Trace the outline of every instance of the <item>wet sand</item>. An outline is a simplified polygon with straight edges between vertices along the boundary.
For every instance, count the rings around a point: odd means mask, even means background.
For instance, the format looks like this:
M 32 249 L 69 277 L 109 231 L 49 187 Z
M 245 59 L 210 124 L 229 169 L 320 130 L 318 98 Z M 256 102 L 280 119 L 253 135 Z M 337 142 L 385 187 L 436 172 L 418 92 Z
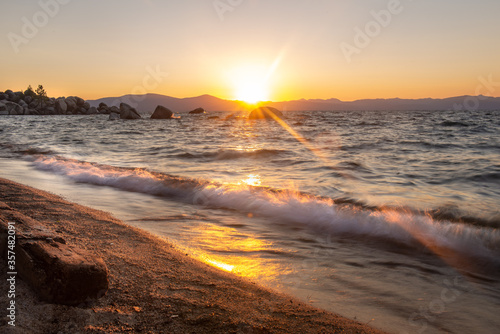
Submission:
M 8 325 L 6 314 L 1 316 L 0 333 L 15 333 L 383 333 L 368 326 L 310 306 L 292 297 L 267 290 L 254 283 L 219 270 L 189 257 L 167 241 L 142 230 L 129 226 L 106 213 L 66 201 L 58 196 L 0 178 L 0 202 L 57 232 L 68 244 L 83 248 L 102 258 L 108 267 L 110 284 L 107 294 L 95 302 L 77 307 L 49 304 L 40 301 L 29 287 L 18 278 L 16 289 L 16 299 L 17 311 L 15 328 Z M 3 258 L 0 262 L 0 302 L 5 313 L 7 302 L 6 264 Z

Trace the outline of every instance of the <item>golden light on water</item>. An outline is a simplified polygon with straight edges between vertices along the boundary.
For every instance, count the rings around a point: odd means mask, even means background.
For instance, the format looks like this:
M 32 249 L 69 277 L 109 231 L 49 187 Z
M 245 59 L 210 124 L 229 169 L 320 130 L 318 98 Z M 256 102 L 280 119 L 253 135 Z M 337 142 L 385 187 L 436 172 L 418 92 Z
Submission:
M 266 251 L 270 251 L 274 249 L 273 244 L 267 241 L 261 240 L 257 238 L 252 234 L 240 232 L 234 228 L 230 227 L 218 226 L 214 224 L 204 224 L 190 229 L 194 236 L 191 242 L 192 245 L 198 245 L 195 250 L 191 249 L 192 254 L 198 259 L 205 263 L 228 272 L 244 277 L 252 279 L 264 279 L 270 282 L 284 270 L 271 260 L 262 258 L 261 253 Z
M 232 265 L 230 265 L 221 261 L 218 261 L 213 259 L 208 256 L 206 256 L 199 258 L 204 262 L 214 266 L 218 268 L 228 272 L 232 272 L 234 268 L 234 266 Z
M 242 180 L 239 184 L 244 184 L 252 186 L 259 186 L 263 183 L 262 182 L 260 175 L 256 174 L 249 174 L 246 179 Z

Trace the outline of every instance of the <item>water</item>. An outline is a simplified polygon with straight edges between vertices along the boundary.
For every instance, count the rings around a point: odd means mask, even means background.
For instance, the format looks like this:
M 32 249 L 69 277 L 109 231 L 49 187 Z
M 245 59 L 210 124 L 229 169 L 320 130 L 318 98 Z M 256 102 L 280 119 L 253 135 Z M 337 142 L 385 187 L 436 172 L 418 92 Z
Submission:
M 500 325 L 497 315 L 500 297 L 500 112 L 319 112 L 287 113 L 286 125 L 262 121 L 251 122 L 219 112 L 219 119 L 184 114 L 181 120 L 108 121 L 106 116 L 44 116 L 0 118 L 0 168 L 3 176 L 60 194 L 71 200 L 111 212 L 128 223 L 168 238 L 194 257 L 225 270 L 299 297 L 312 304 L 391 332 L 412 333 L 463 332 L 494 333 Z

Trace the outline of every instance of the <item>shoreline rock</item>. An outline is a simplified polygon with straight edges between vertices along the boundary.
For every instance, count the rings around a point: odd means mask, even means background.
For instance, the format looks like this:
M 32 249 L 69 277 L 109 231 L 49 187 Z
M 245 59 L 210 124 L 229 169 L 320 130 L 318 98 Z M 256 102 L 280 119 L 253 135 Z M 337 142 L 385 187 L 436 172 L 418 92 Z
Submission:
M 43 97 L 37 96 L 32 93 L 31 95 L 20 92 L 14 92 L 11 90 L 7 90 L 4 92 L 0 92 L 0 115 L 84 115 L 95 114 L 96 112 L 91 108 L 90 104 L 83 99 L 77 96 L 62 97 L 56 98 Z
M 109 284 L 107 267 L 102 259 L 93 255 L 84 249 L 67 244 L 65 240 L 56 233 L 31 218 L 11 209 L 7 204 L 0 202 L 0 245 L 2 258 L 7 259 L 8 240 L 12 240 L 11 236 L 15 237 L 15 250 L 16 258 L 15 267 L 21 279 L 27 283 L 36 293 L 41 300 L 51 303 L 66 305 L 77 305 L 98 299 L 106 294 Z

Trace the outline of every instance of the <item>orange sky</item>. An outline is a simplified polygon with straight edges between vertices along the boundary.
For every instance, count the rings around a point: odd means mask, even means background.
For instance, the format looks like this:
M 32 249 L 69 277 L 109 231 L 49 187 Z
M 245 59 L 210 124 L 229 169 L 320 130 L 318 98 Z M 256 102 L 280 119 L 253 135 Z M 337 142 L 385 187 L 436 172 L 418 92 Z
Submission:
M 175 2 L 130 0 L 88 1 L 46 0 L 52 6 L 44 7 L 37 2 L 21 0 L 2 3 L 0 13 L 2 75 L 0 79 L 0 89 L 23 90 L 30 84 L 34 87 L 42 83 L 50 96 L 76 95 L 89 99 L 137 93 L 155 93 L 178 97 L 187 97 L 209 94 L 227 99 L 262 98 L 278 101 L 305 98 L 338 98 L 345 101 L 366 98 L 440 98 L 461 95 L 474 95 L 481 79 L 491 77 L 493 82 L 500 82 L 499 45 L 496 34 L 500 29 L 500 2 L 491 0 L 477 1 L 396 1 L 321 1 L 310 2 L 297 0 L 189 1 Z M 500 96 L 500 84 L 492 84 L 481 92 L 486 95 Z

